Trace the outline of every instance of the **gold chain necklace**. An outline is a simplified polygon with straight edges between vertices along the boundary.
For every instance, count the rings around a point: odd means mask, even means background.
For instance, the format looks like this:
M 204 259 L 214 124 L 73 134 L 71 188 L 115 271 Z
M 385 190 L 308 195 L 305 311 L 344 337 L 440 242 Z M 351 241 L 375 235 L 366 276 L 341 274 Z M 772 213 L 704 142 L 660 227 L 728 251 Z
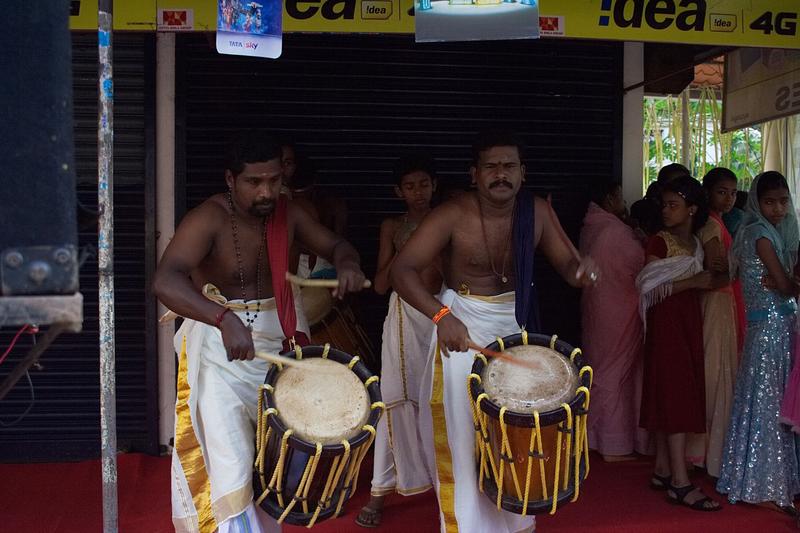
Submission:
M 503 283 L 508 283 L 508 279 L 505 274 L 506 259 L 508 254 L 509 245 L 511 240 L 511 235 L 513 228 L 514 211 L 512 211 L 511 221 L 505 243 L 501 260 L 501 272 L 498 272 L 495 267 L 488 241 L 485 225 L 481 201 L 478 197 L 478 204 L 482 233 L 484 242 L 492 271 L 499 280 Z M 513 209 L 516 210 L 516 204 Z

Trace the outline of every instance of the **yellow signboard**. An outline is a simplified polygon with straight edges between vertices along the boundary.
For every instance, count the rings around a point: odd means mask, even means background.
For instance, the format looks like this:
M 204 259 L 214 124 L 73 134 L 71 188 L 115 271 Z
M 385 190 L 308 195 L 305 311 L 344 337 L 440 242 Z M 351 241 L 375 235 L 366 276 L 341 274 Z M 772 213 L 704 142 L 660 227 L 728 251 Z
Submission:
M 667 42 L 704 45 L 773 47 L 780 48 L 800 48 L 798 36 L 798 23 L 800 19 L 800 2 L 792 0 L 589 0 L 555 1 L 542 1 L 541 13 L 564 16 L 567 37 L 614 40 Z
M 156 0 L 138 0 L 133 2 L 114 2 L 113 9 L 113 24 L 114 30 L 136 31 L 154 31 L 156 27 Z M 98 0 L 81 0 L 70 2 L 70 28 L 74 30 L 97 30 L 98 10 Z
M 664 42 L 729 46 L 751 46 L 781 48 L 799 48 L 800 2 L 794 0 L 611 0 L 539 0 L 541 36 L 611 40 Z M 284 0 L 283 30 L 287 32 L 377 33 L 414 33 L 413 0 Z M 198 31 L 214 31 L 216 27 L 217 0 L 150 0 L 144 1 L 115 3 L 114 28 L 120 30 L 142 30 L 167 29 L 157 18 L 163 11 L 186 12 L 180 20 L 191 21 L 178 29 Z M 97 0 L 71 1 L 80 11 L 70 19 L 72 29 L 96 29 Z

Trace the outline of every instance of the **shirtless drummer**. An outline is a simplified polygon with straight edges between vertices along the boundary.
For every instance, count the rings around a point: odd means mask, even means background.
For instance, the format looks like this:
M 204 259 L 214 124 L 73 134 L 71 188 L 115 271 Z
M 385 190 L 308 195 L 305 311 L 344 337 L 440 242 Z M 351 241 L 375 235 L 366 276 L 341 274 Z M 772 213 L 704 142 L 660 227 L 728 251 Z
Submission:
M 434 466 L 432 476 L 439 500 L 441 530 L 468 533 L 512 533 L 532 530 L 533 518 L 500 511 L 478 490 L 474 451 L 474 431 L 466 384 L 473 360 L 465 353 L 470 340 L 483 347 L 497 338 L 519 332 L 523 326 L 530 332 L 537 332 L 539 326 L 533 274 L 534 251 L 537 246 L 564 280 L 576 288 L 593 284 L 600 276 L 596 264 L 588 257 L 581 258 L 562 230 L 557 218 L 547 202 L 522 189 L 525 173 L 522 142 L 513 132 L 495 131 L 482 134 L 474 143 L 470 173 L 476 191 L 463 194 L 435 209 L 425 218 L 395 259 L 391 273 L 391 282 L 399 296 L 437 324 L 436 336 L 446 358 L 434 357 L 437 343 L 434 339 L 420 393 L 420 434 L 431 444 L 423 447 L 427 464 Z M 438 298 L 430 293 L 422 274 L 441 255 L 446 289 Z
M 169 309 L 186 318 L 174 339 L 179 361 L 174 454 L 172 461 L 172 498 L 173 522 L 177 532 L 280 531 L 280 525 L 253 505 L 252 472 L 256 428 L 258 388 L 264 381 L 269 363 L 253 359 L 256 350 L 278 353 L 293 343 L 307 344 L 308 328 L 302 312 L 297 312 L 299 296 L 284 279 L 289 266 L 289 250 L 295 241 L 335 264 L 339 284 L 333 295 L 339 296 L 362 289 L 365 278 L 355 249 L 280 195 L 283 173 L 280 144 L 261 134 L 249 131 L 231 144 L 225 167 L 226 193 L 215 195 L 185 215 L 164 253 L 155 276 L 153 292 Z

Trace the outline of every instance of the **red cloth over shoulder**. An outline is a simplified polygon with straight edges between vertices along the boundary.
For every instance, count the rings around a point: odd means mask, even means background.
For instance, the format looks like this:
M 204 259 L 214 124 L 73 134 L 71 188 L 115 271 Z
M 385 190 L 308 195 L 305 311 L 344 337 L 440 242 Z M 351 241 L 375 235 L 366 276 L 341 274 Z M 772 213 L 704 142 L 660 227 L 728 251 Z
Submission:
M 266 237 L 266 246 L 270 267 L 273 290 L 279 319 L 285 338 L 283 342 L 284 351 L 291 349 L 291 340 L 302 347 L 311 343 L 305 333 L 297 330 L 297 318 L 291 283 L 286 280 L 285 275 L 289 268 L 288 208 L 287 198 L 282 194 L 276 202 L 275 210 L 267 222 Z
M 664 239 L 658 235 L 654 235 L 649 238 L 647 243 L 646 252 L 645 250 L 646 256 L 655 256 L 661 258 L 666 258 L 668 250 L 667 245 Z

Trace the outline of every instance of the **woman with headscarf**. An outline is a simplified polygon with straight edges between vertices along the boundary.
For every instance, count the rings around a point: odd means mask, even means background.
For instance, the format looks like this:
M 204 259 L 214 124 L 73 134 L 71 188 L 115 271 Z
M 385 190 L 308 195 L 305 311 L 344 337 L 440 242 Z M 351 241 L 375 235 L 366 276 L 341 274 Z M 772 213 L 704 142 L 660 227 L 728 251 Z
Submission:
M 800 234 L 797 220 L 786 180 L 779 172 L 770 171 L 759 175 L 751 185 L 745 220 L 735 239 L 733 248 L 743 286 L 747 324 L 743 354 L 735 388 L 732 415 L 723 455 L 723 466 L 716 490 L 727 495 L 730 502 L 744 501 L 750 503 L 770 502 L 790 515 L 798 514 L 793 505 L 794 496 L 800 492 L 800 471 L 798 467 L 798 438 L 790 429 L 779 422 L 779 410 L 791 368 L 792 354 L 792 333 L 797 311 L 796 298 L 800 292 L 800 287 L 791 274 L 796 262 Z

